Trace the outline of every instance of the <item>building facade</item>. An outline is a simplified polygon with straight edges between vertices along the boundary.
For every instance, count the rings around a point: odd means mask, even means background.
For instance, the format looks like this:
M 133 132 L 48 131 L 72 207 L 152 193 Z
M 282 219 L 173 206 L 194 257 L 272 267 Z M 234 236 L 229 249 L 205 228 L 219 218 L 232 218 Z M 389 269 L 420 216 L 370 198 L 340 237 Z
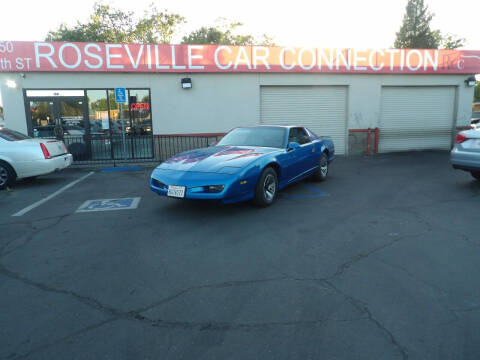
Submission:
M 225 46 L 66 43 L 3 42 L 0 47 L 0 86 L 6 126 L 33 136 L 64 138 L 79 159 L 145 158 L 164 157 L 158 144 L 159 139 L 224 133 L 235 127 L 263 124 L 297 124 L 306 126 L 319 135 L 332 137 L 338 154 L 349 154 L 359 150 L 353 135 L 356 131 L 378 128 L 378 152 L 430 149 L 451 149 L 456 129 L 469 125 L 471 119 L 473 93 L 472 76 L 480 71 L 480 51 L 414 50 L 371 50 L 291 48 L 250 46 L 241 47 Z M 117 103 L 114 88 L 126 88 L 126 104 Z

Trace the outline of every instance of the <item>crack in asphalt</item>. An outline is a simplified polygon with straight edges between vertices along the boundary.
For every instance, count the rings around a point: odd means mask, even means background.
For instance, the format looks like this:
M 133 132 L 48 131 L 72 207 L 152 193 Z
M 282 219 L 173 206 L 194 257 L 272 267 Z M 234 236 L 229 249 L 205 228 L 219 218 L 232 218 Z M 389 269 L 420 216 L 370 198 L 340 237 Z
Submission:
M 265 330 L 270 328 L 282 326 L 300 326 L 315 325 L 330 322 L 342 323 L 343 322 L 353 322 L 361 320 L 369 320 L 365 315 L 360 317 L 355 317 L 343 319 L 336 319 L 328 317 L 312 320 L 284 321 L 274 322 L 244 323 L 220 322 L 216 321 L 194 322 L 168 321 L 159 319 L 157 320 L 143 317 L 141 319 L 155 327 L 171 328 L 196 329 L 203 331 L 209 330 L 216 331 L 241 330 L 247 331 L 263 329 Z
M 72 214 L 65 214 L 57 216 L 38 220 L 21 223 L 30 228 L 31 232 L 22 243 L 7 251 L 6 250 L 10 244 L 14 243 L 17 239 L 12 240 L 0 249 L 0 258 L 4 257 L 27 245 L 37 236 L 42 232 L 54 227 L 58 225 L 67 217 Z M 33 223 L 36 223 L 47 220 L 51 220 L 52 219 L 56 219 L 56 221 L 52 223 L 41 228 L 36 228 Z
M 182 296 L 187 293 L 192 291 L 209 288 L 224 288 L 238 286 L 243 286 L 253 284 L 271 282 L 275 281 L 288 280 L 288 276 L 282 276 L 280 277 L 251 280 L 246 280 L 228 281 L 219 283 L 200 285 L 193 286 L 179 291 L 174 294 L 167 297 L 147 306 L 137 310 L 138 314 L 152 309 L 158 306 L 162 305 Z
M 363 320 L 368 320 L 368 316 L 355 317 L 343 319 L 337 319 L 326 317 L 314 320 L 305 320 L 277 322 L 249 323 L 215 322 L 216 321 L 194 322 L 168 321 L 157 319 L 151 319 L 141 314 L 142 312 L 173 300 L 191 291 L 208 288 L 223 288 L 278 281 L 291 280 L 298 280 L 289 278 L 285 276 L 274 278 L 226 282 L 190 287 L 151 305 L 132 311 L 123 311 L 104 304 L 93 298 L 81 295 L 74 292 L 55 288 L 50 286 L 27 279 L 14 272 L 7 269 L 0 262 L 0 273 L 12 279 L 16 280 L 44 291 L 70 296 L 93 309 L 111 315 L 108 319 L 85 327 L 52 342 L 35 347 L 25 354 L 19 355 L 8 356 L 4 359 L 22 359 L 90 331 L 98 328 L 104 325 L 121 319 L 149 324 L 153 327 L 158 327 L 172 329 L 178 328 L 189 329 L 195 329 L 201 331 L 219 331 L 238 330 L 249 331 L 259 329 L 268 329 L 273 327 L 286 326 L 302 326 L 315 325 L 330 322 L 351 322 Z
M 480 305 L 479 305 L 477 306 L 476 306 L 468 308 L 450 308 L 450 310 L 456 313 L 459 312 L 461 313 L 466 312 L 471 312 L 475 311 L 480 310 Z
M 116 309 L 103 304 L 97 300 L 93 298 L 75 293 L 75 292 L 62 289 L 58 289 L 48 285 L 28 279 L 28 278 L 23 277 L 19 274 L 9 270 L 0 262 L 0 273 L 6 276 L 11 279 L 19 281 L 25 284 L 47 292 L 70 296 L 75 298 L 80 302 L 92 308 L 114 316 L 121 316 L 123 312 Z
M 439 292 L 445 295 L 449 295 L 445 290 L 418 277 L 413 274 L 403 267 L 396 264 L 392 264 L 385 261 L 381 259 L 376 257 L 375 260 L 383 264 L 392 268 L 397 269 L 405 273 L 409 277 L 413 280 Z M 454 309 L 450 308 L 445 304 L 440 301 L 438 297 L 434 296 L 434 298 L 438 303 L 441 306 L 449 312 L 453 317 L 453 322 L 460 320 Z
M 62 343 L 83 334 L 101 327 L 107 324 L 119 320 L 116 318 L 111 318 L 104 320 L 85 327 L 56 340 L 52 342 L 46 343 L 32 349 L 24 354 L 18 355 L 15 353 L 13 353 L 4 358 L 6 360 L 15 360 L 28 358 L 30 356 L 40 352 L 58 344 Z
M 285 274 L 279 277 L 261 279 L 229 281 L 218 283 L 192 286 L 179 291 L 174 294 L 136 310 L 126 311 L 104 304 L 94 298 L 82 295 L 75 292 L 57 288 L 25 278 L 19 274 L 9 270 L 0 262 L 0 272 L 8 277 L 45 291 L 70 296 L 93 309 L 110 315 L 109 319 L 93 325 L 88 326 L 56 341 L 36 348 L 31 351 L 40 351 L 111 322 L 122 319 L 147 323 L 154 327 L 171 328 L 180 328 L 216 331 L 239 330 L 246 330 L 269 328 L 279 326 L 307 326 L 331 321 L 338 322 L 350 322 L 362 320 L 367 320 L 372 322 L 388 337 L 390 341 L 398 350 L 404 359 L 408 359 L 408 353 L 405 347 L 400 344 L 392 333 L 377 319 L 373 315 L 367 304 L 356 298 L 341 291 L 330 282 L 342 274 L 355 264 L 407 238 L 415 238 L 431 232 L 432 228 L 428 221 L 411 209 L 403 209 L 415 215 L 418 220 L 427 226 L 428 230 L 420 233 L 400 236 L 387 243 L 355 256 L 340 264 L 332 275 L 322 278 L 294 278 Z M 348 319 L 339 319 L 325 318 L 307 321 L 298 321 L 255 323 L 205 322 L 193 322 L 167 321 L 159 319 L 151 319 L 141 314 L 144 312 L 172 301 L 192 291 L 211 288 L 225 288 L 285 280 L 306 281 L 312 281 L 322 285 L 343 297 L 365 316 Z M 33 229 L 33 223 L 49 219 L 58 218 L 55 222 L 38 230 L 20 245 L 5 253 L 0 253 L 0 258 L 27 245 L 39 233 L 57 225 L 70 214 L 36 220 L 32 222 L 24 222 Z M 461 309 L 451 311 L 462 311 Z
M 133 321 L 138 321 L 157 327 L 172 329 L 176 328 L 218 331 L 239 330 L 248 331 L 258 329 L 266 329 L 281 326 L 307 326 L 330 322 L 353 322 L 363 320 L 368 320 L 373 322 L 389 337 L 391 342 L 399 349 L 404 360 L 408 358 L 406 351 L 396 340 L 392 333 L 381 324 L 378 320 L 374 318 L 371 312 L 365 304 L 349 295 L 342 292 L 330 283 L 328 279 L 320 278 L 304 279 L 285 276 L 273 278 L 224 282 L 190 287 L 150 305 L 133 311 L 124 311 L 104 304 L 93 298 L 78 294 L 72 291 L 54 288 L 48 285 L 33 281 L 7 269 L 0 262 L 0 273 L 10 278 L 44 291 L 70 296 L 93 309 L 111 315 L 108 319 L 86 327 L 50 343 L 42 345 L 33 349 L 28 353 L 14 359 L 24 358 L 37 352 L 41 351 L 111 322 L 123 319 Z M 314 281 L 342 296 L 354 306 L 363 316 L 344 319 L 334 319 L 329 317 L 313 320 L 305 320 L 278 322 L 248 323 L 214 322 L 210 321 L 200 322 L 167 321 L 159 319 L 152 319 L 140 314 L 143 312 L 173 300 L 191 291 L 208 288 L 224 288 L 286 280 L 305 281 Z
M 353 265 L 362 260 L 380 251 L 390 247 L 402 240 L 406 238 L 415 238 L 426 234 L 430 232 L 430 230 L 421 233 L 415 234 L 411 234 L 398 237 L 392 241 L 377 247 L 365 253 L 360 253 L 338 266 L 334 274 L 330 276 L 324 279 L 330 280 L 336 277 L 341 275 L 346 270 Z
M 339 290 L 331 282 L 334 278 L 341 275 L 354 264 L 409 237 L 416 237 L 426 234 L 431 230 L 421 233 L 402 236 L 362 254 L 357 255 L 337 267 L 336 273 L 324 278 L 295 278 L 285 275 L 280 277 L 261 279 L 229 281 L 219 283 L 191 286 L 145 307 L 130 311 L 124 311 L 102 303 L 94 298 L 82 295 L 75 292 L 62 289 L 58 289 L 48 285 L 28 279 L 15 272 L 8 270 L 0 261 L 0 273 L 10 278 L 44 291 L 70 296 L 93 309 L 111 315 L 109 319 L 93 325 L 88 326 L 52 343 L 45 344 L 30 351 L 30 355 L 34 351 L 41 351 L 48 347 L 53 346 L 76 336 L 97 328 L 111 322 L 122 319 L 147 323 L 154 327 L 171 328 L 178 328 L 219 331 L 236 330 L 248 331 L 254 329 L 261 329 L 282 326 L 302 326 L 313 325 L 328 322 L 350 322 L 362 320 L 369 320 L 382 330 L 401 354 L 403 359 L 408 359 L 408 351 L 396 339 L 392 333 L 373 316 L 367 304 Z M 189 292 L 201 289 L 216 288 L 224 288 L 286 280 L 305 281 L 312 281 L 322 285 L 347 299 L 364 316 L 350 319 L 339 319 L 325 318 L 307 321 L 272 322 L 258 323 L 202 322 L 167 321 L 159 319 L 151 319 L 141 314 L 149 310 L 167 303 L 184 295 Z M 41 229 L 42 231 L 59 224 L 67 215 L 58 216 L 58 221 Z M 31 239 L 15 249 L 25 246 Z M 22 355 L 23 358 L 29 355 Z
M 343 296 L 358 310 L 363 313 L 367 316 L 368 320 L 375 324 L 378 328 L 388 336 L 392 345 L 397 348 L 401 355 L 404 360 L 408 359 L 408 352 L 406 348 L 400 344 L 391 331 L 386 328 L 379 320 L 374 317 L 372 313 L 367 304 L 360 300 L 340 290 L 336 287 L 328 280 L 321 280 L 321 282 L 333 290 L 337 293 Z
M 470 236 L 464 233 L 454 229 L 442 226 L 438 224 L 435 224 L 435 229 L 450 233 L 461 237 L 461 239 L 471 244 L 472 245 L 480 247 L 480 243 L 470 238 Z M 412 207 L 399 207 L 395 209 L 408 213 L 415 215 L 417 218 L 431 230 L 433 230 L 433 227 L 429 220 L 428 220 L 422 215 Z M 430 205 L 431 206 L 437 204 L 435 203 Z M 478 195 L 472 196 L 477 197 Z M 437 202 L 438 204 L 442 202 Z

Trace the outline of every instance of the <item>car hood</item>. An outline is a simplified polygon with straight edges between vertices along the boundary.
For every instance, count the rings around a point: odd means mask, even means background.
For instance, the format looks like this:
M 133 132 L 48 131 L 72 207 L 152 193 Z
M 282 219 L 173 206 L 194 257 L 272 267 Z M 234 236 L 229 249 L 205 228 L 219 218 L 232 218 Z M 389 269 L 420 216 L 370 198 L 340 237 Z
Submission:
M 273 152 L 279 151 L 279 149 L 262 147 L 236 146 L 215 146 L 212 147 L 197 149 L 178 154 L 159 165 L 158 169 L 185 171 L 207 172 L 228 173 L 234 173 L 260 157 Z

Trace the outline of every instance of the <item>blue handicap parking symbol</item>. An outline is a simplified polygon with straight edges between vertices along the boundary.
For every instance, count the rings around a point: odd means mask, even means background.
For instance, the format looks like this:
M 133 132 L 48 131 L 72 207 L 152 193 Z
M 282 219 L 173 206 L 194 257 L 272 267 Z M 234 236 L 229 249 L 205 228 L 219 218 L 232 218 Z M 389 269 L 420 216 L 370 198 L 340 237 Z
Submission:
M 84 210 L 110 209 L 118 209 L 128 207 L 130 207 L 133 201 L 133 199 L 115 199 L 111 200 L 95 200 L 90 203 Z
M 119 199 L 106 199 L 88 200 L 76 211 L 79 212 L 99 211 L 114 210 L 133 209 L 137 207 L 140 200 L 140 198 L 123 198 Z
M 115 88 L 115 101 L 118 103 L 127 103 L 126 94 L 126 88 Z

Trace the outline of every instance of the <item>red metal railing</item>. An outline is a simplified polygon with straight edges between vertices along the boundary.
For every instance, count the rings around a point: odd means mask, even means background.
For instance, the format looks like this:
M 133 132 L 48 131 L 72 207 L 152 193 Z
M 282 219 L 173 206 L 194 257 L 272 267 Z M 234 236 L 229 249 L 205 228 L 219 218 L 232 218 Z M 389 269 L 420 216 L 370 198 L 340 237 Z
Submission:
M 378 127 L 373 129 L 372 128 L 362 129 L 349 129 L 350 134 L 351 133 L 367 133 L 367 134 L 366 155 L 369 156 L 371 151 L 371 142 L 372 132 L 374 135 L 374 140 L 373 153 L 374 155 L 378 154 L 379 129 Z

